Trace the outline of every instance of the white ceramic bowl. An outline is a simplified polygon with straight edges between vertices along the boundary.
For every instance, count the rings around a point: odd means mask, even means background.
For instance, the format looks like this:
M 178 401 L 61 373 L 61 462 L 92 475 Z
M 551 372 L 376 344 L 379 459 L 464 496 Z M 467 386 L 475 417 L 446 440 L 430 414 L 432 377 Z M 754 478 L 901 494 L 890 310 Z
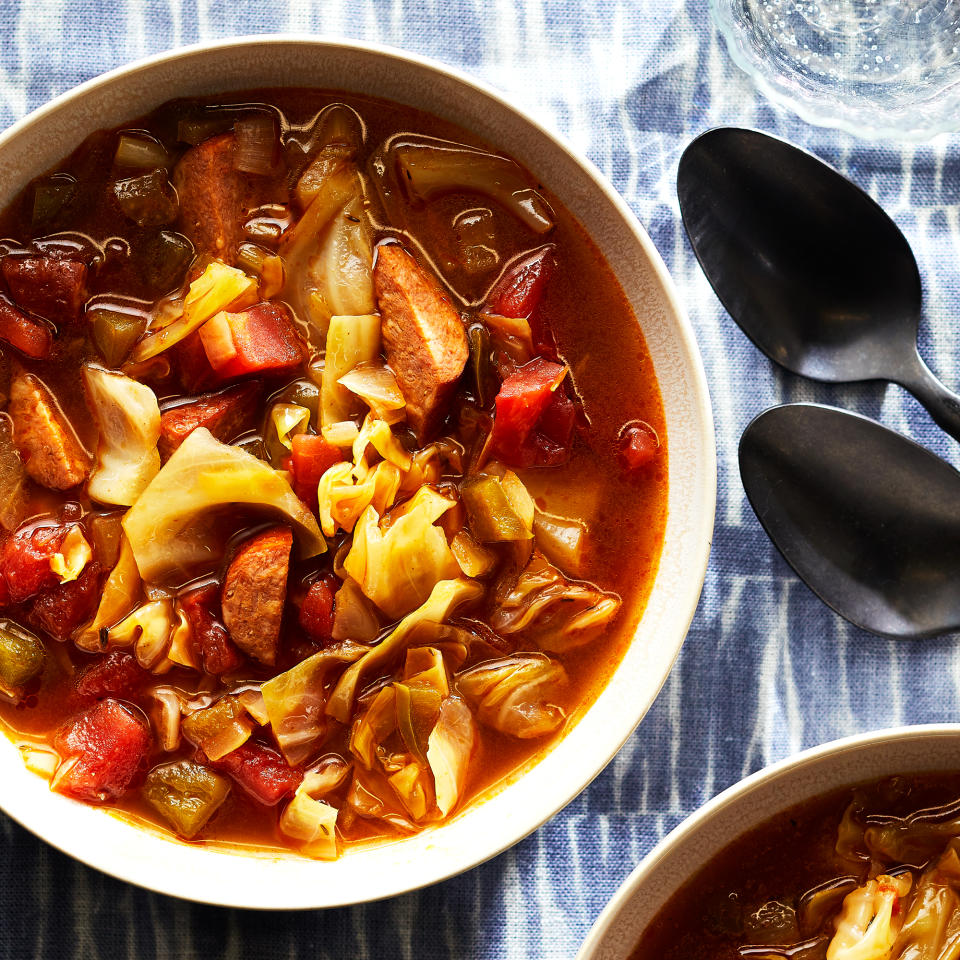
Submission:
M 16 748 L 0 741 L 0 806 L 24 826 L 62 850 L 103 871 L 160 892 L 205 902 L 257 908 L 314 908 L 374 900 L 430 884 L 477 865 L 522 839 L 577 795 L 611 759 L 650 706 L 672 666 L 693 615 L 705 573 L 715 506 L 715 447 L 708 395 L 698 350 L 668 274 L 651 241 L 621 199 L 590 164 L 489 89 L 449 69 L 402 52 L 366 45 L 291 37 L 255 37 L 198 46 L 150 58 L 85 83 L 32 113 L 0 136 L 0 206 L 5 206 L 30 179 L 56 164 L 91 132 L 123 124 L 172 98 L 263 87 L 290 86 L 342 89 L 412 105 L 467 127 L 524 163 L 581 221 L 611 265 L 639 317 L 662 390 L 669 440 L 669 515 L 658 577 L 634 642 L 604 692 L 571 731 L 540 763 L 505 789 L 445 825 L 406 840 L 348 853 L 335 863 L 317 863 L 298 858 L 240 854 L 178 843 L 133 827 L 114 816 L 49 792 L 45 782 L 25 770 Z
M 895 775 L 942 771 L 956 773 L 960 754 L 960 724 L 942 724 L 888 729 L 837 740 L 803 752 L 761 770 L 716 796 L 664 838 L 627 878 L 596 921 L 575 960 L 627 960 L 653 918 L 687 880 L 736 838 L 793 806 L 839 788 Z

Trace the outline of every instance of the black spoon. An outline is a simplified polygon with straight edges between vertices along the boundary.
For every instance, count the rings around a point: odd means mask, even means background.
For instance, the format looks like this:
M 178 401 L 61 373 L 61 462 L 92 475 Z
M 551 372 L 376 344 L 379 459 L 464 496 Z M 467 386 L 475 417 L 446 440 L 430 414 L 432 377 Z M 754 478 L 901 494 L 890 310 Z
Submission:
M 926 366 L 915 348 L 923 295 L 917 266 L 906 239 L 885 212 L 861 190 L 816 157 L 775 138 L 749 129 L 719 128 L 703 133 L 685 149 L 678 167 L 678 193 L 682 218 L 694 251 L 711 285 L 734 320 L 766 355 L 793 373 L 828 382 L 891 380 L 913 393 L 943 429 L 960 441 L 960 396 L 949 391 Z
M 739 448 L 740 472 L 747 495 L 768 535 L 794 570 L 821 599 L 847 620 L 871 632 L 895 638 L 925 637 L 960 629 L 960 473 L 928 450 L 870 419 L 830 407 L 807 403 L 777 406 L 758 415 L 744 431 Z

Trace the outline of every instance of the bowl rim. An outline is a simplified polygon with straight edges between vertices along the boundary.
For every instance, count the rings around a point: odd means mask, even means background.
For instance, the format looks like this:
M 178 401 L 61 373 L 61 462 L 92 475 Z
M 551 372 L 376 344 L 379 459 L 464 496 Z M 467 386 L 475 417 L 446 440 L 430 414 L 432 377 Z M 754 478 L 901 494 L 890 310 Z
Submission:
M 700 523 L 690 525 L 689 541 L 696 546 L 687 576 L 694 589 L 684 592 L 684 602 L 672 611 L 672 622 L 678 623 L 678 636 L 668 665 L 672 669 L 695 614 L 705 579 L 716 509 L 717 468 L 715 430 L 703 361 L 687 314 L 661 256 L 628 204 L 588 158 L 524 110 L 510 103 L 505 94 L 459 69 L 415 53 L 388 45 L 323 35 L 278 33 L 227 37 L 163 51 L 120 66 L 69 89 L 22 117 L 0 134 L 0 153 L 27 128 L 95 91 L 162 64 L 254 45 L 294 45 L 377 56 L 441 75 L 485 97 L 519 119 L 568 157 L 604 196 L 645 255 L 671 317 L 671 331 L 685 360 L 693 393 L 701 495 L 693 511 Z M 254 909 L 317 909 L 373 901 L 423 888 L 476 867 L 523 840 L 578 796 L 606 767 L 639 724 L 671 672 L 667 669 L 640 712 L 633 712 L 593 756 L 586 774 L 572 793 L 560 791 L 554 800 L 511 820 L 498 839 L 483 854 L 437 860 L 439 865 L 431 870 L 418 869 L 416 878 L 381 885 L 373 893 L 360 897 L 325 888 L 323 884 L 282 901 L 276 893 L 258 889 L 243 897 L 186 878 L 176 885 L 155 879 L 133 856 L 118 855 L 116 847 L 102 849 L 90 839 L 80 844 L 65 835 L 52 837 L 46 820 L 37 821 L 28 798 L 0 796 L 0 808 L 34 835 L 87 866 L 146 889 L 200 903 Z M 268 853 L 246 857 L 272 863 L 285 859 Z M 557 745 L 534 763 L 534 769 L 556 752 Z M 104 811 L 85 807 L 86 811 L 101 816 Z M 290 86 L 279 78 L 276 87 Z M 47 784 L 36 778 L 48 793 Z M 517 779 L 522 783 L 530 771 Z
M 875 746 L 895 740 L 900 742 L 933 738 L 960 738 L 960 723 L 935 723 L 931 724 L 905 725 L 868 731 L 833 740 L 790 755 L 763 768 L 736 782 L 700 806 L 658 842 L 622 882 L 595 921 L 574 960 L 594 960 L 605 937 L 624 909 L 641 890 L 648 877 L 675 849 L 717 815 L 731 806 L 741 804 L 754 791 L 809 767 L 813 767 L 825 759 L 853 750 Z M 824 792 L 843 786 L 843 782 L 824 785 Z M 733 842 L 737 837 L 730 837 L 727 842 Z

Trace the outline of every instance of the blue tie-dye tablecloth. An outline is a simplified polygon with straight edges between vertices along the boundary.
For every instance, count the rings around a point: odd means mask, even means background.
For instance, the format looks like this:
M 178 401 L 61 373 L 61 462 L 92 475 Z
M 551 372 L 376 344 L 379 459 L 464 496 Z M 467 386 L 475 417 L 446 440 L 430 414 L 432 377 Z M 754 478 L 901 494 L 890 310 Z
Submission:
M 697 266 L 680 227 L 675 192 L 677 158 L 690 137 L 713 125 L 734 123 L 766 129 L 809 147 L 852 177 L 881 202 L 910 238 L 922 270 L 927 307 L 921 335 L 921 351 L 950 385 L 960 383 L 960 343 L 955 336 L 960 303 L 960 138 L 921 147 L 871 143 L 807 126 L 763 101 L 726 55 L 702 0 L 240 0 L 129 0 L 124 5 L 95 0 L 0 2 L 0 127 L 81 81 L 140 56 L 200 40 L 244 33 L 299 31 L 390 42 L 461 67 L 500 89 L 591 157 L 631 204 L 672 270 L 698 336 L 712 393 L 718 438 L 720 482 L 715 541 L 703 598 L 679 662 L 648 717 L 608 769 L 566 810 L 515 849 L 461 877 L 417 893 L 364 907 L 298 914 L 258 914 L 198 906 L 146 893 L 94 872 L 59 854 L 5 818 L 0 819 L 0 955 L 4 958 L 287 960 L 571 957 L 610 895 L 652 845 L 701 803 L 742 776 L 801 748 L 858 731 L 907 722 L 947 721 L 960 716 L 960 662 L 954 638 L 900 645 L 859 632 L 835 617 L 794 577 L 766 539 L 742 493 L 736 462 L 738 436 L 753 415 L 777 401 L 814 400 L 846 406 L 893 425 L 956 462 L 957 445 L 939 433 L 919 406 L 898 388 L 873 384 L 848 387 L 818 386 L 772 369 L 724 314 Z

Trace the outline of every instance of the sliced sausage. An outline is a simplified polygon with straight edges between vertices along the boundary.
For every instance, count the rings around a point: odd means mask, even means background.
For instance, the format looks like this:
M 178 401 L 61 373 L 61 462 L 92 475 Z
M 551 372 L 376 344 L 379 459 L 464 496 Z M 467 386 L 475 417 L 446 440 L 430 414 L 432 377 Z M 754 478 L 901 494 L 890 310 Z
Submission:
M 187 151 L 176 165 L 172 179 L 179 198 L 179 228 L 193 243 L 199 258 L 211 257 L 234 263 L 238 245 L 244 238 L 244 224 L 251 210 L 271 200 L 284 199 L 276 197 L 277 189 L 269 181 L 240 172 L 234 168 L 235 136 L 232 132 L 209 138 Z
M 206 427 L 216 439 L 226 442 L 230 441 L 251 426 L 256 412 L 261 390 L 259 383 L 244 383 L 216 393 L 206 394 L 193 401 L 168 408 L 161 413 L 161 431 L 158 448 L 163 461 L 167 460 L 193 430 L 199 427 Z
M 42 485 L 55 490 L 70 489 L 87 479 L 93 463 L 54 397 L 36 377 L 17 368 L 11 381 L 9 411 L 14 424 L 14 441 L 29 476 Z
M 20 307 L 55 323 L 61 323 L 76 320 L 86 299 L 87 265 L 81 262 L 50 257 L 34 257 L 6 256 L 0 264 L 0 268 L 13 299 Z
M 468 344 L 463 324 L 455 308 L 436 282 L 406 250 L 395 243 L 379 246 L 374 273 L 375 290 L 382 319 L 382 338 L 387 358 L 406 401 L 407 418 L 421 443 L 438 427 L 468 358 Z
M 250 656 L 268 665 L 275 664 L 286 593 L 289 562 L 293 539 L 291 530 L 284 526 L 275 526 L 257 535 L 244 543 L 233 557 L 224 579 L 221 599 L 223 619 L 235 644 Z

